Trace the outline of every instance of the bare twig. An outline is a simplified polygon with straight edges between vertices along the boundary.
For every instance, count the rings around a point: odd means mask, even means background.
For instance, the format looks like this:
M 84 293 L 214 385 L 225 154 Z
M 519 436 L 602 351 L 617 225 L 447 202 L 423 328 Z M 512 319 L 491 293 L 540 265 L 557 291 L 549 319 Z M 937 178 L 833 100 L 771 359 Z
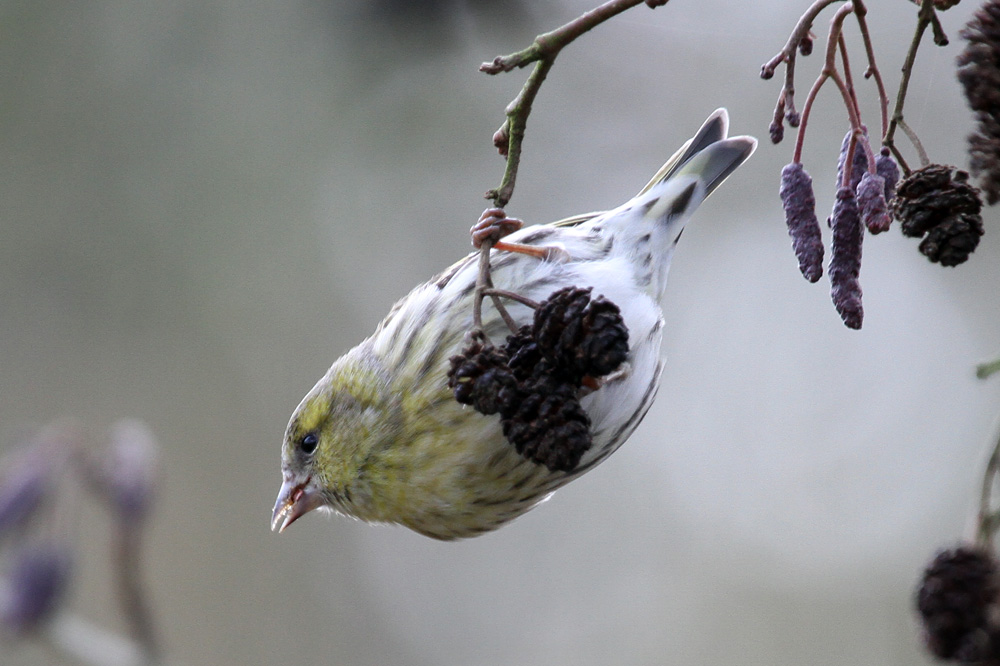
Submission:
M 976 366 L 976 370 L 977 378 L 984 379 L 1000 371 L 1000 357 L 991 361 L 982 363 Z
M 918 154 L 921 166 L 922 167 L 929 165 L 931 161 L 918 136 L 912 128 L 901 118 L 897 120 L 897 127 L 904 132 L 913 145 Z
M 783 85 L 778 97 L 770 130 L 773 143 L 779 142 L 783 134 L 782 126 L 786 119 L 791 127 L 800 127 L 800 121 L 807 115 L 804 108 L 801 116 L 796 110 L 794 101 L 795 87 L 794 82 L 796 57 L 801 43 L 809 36 L 814 20 L 823 9 L 837 0 L 815 0 L 801 17 L 792 31 L 784 47 L 770 60 L 762 66 L 760 76 L 764 79 L 772 78 L 777 67 L 781 64 L 785 63 L 785 73 Z
M 841 92 L 850 120 L 851 126 L 857 132 L 862 128 L 856 101 L 850 89 L 836 69 L 836 54 L 841 42 L 841 33 L 844 19 L 854 10 L 852 3 L 848 2 L 839 8 L 830 22 L 830 28 L 823 68 L 810 89 L 805 103 L 793 153 L 793 162 L 800 162 L 802 149 L 809 116 L 818 92 L 827 80 L 832 80 Z M 852 159 L 855 140 L 853 136 L 847 159 Z M 846 53 L 843 61 L 847 64 Z
M 488 288 L 483 291 L 487 295 L 506 298 L 522 304 L 532 309 L 537 309 L 541 306 L 538 302 L 511 291 L 492 288 Z
M 483 331 L 482 320 L 482 303 L 484 296 L 484 291 L 492 285 L 490 274 L 490 250 L 492 246 L 492 240 L 484 240 L 479 251 L 478 271 L 474 297 L 473 302 L 473 329 L 477 331 Z
M 119 524 L 114 545 L 116 564 L 118 592 L 131 637 L 140 648 L 143 656 L 143 663 L 150 666 L 161 662 L 161 655 L 155 631 L 153 617 L 145 596 L 140 578 L 141 562 L 141 533 L 137 525 Z
M 916 28 L 902 67 L 902 75 L 896 97 L 895 106 L 887 129 L 883 137 L 882 143 L 890 149 L 906 175 L 912 171 L 896 146 L 894 140 L 895 131 L 897 127 L 903 130 L 912 142 L 915 136 L 905 125 L 903 121 L 903 109 L 917 50 L 927 27 L 932 26 L 935 44 L 942 46 L 949 42 L 938 20 L 932 0 L 921 0 Z M 927 156 L 919 142 L 915 140 L 914 145 L 920 155 L 922 165 L 928 164 Z
M 889 102 L 884 83 L 881 73 L 876 63 L 873 46 L 866 18 L 867 10 L 863 0 L 854 0 L 855 14 L 866 52 L 868 66 L 864 74 L 865 78 L 872 77 L 875 81 L 879 96 L 881 120 L 881 135 L 885 137 L 888 127 L 888 106 Z
M 492 199 L 497 207 L 505 207 L 513 194 L 527 119 L 540 88 L 560 51 L 581 35 L 614 16 L 643 2 L 652 8 L 666 4 L 667 0 L 611 0 L 552 31 L 537 36 L 532 44 L 525 49 L 506 56 L 497 56 L 492 62 L 482 63 L 480 71 L 493 75 L 534 64 L 534 69 L 520 92 L 506 109 L 506 120 L 494 136 L 494 141 L 501 153 L 506 155 L 507 163 L 500 187 L 487 191 L 486 198 Z

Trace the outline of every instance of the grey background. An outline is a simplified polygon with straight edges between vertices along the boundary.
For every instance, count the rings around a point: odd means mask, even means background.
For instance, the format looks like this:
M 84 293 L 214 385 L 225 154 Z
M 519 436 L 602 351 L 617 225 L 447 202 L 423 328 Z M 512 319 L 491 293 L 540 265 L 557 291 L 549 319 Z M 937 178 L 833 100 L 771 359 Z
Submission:
M 471 541 L 444 545 L 398 529 L 309 515 L 280 537 L 268 532 L 282 429 L 292 409 L 334 358 L 370 332 L 394 300 L 468 250 L 467 230 L 485 206 L 480 194 L 498 183 L 503 167 L 489 140 L 526 73 L 489 78 L 476 67 L 589 9 L 588 0 L 516 4 L 445 0 L 402 9 L 389 2 L 112 1 L 101 3 L 7 2 L 0 4 L 0 371 L 0 452 L 14 448 L 26 430 L 65 415 L 79 418 L 97 442 L 116 417 L 146 419 L 163 445 L 163 482 L 147 546 L 146 577 L 171 660 L 186 664 L 923 664 L 911 602 L 915 579 L 933 552 L 967 534 L 979 477 L 1000 408 L 1000 381 L 976 381 L 972 366 L 1000 351 L 997 212 L 986 211 L 987 234 L 969 264 L 953 270 L 929 264 L 898 231 L 866 239 L 862 275 L 867 319 L 861 333 L 844 328 L 829 301 L 827 280 L 809 285 L 797 273 L 777 195 L 779 168 L 790 160 L 792 132 L 778 148 L 765 141 L 779 81 L 759 81 L 759 65 L 779 49 L 806 2 L 674 2 L 654 11 L 639 6 L 582 39 L 561 56 L 535 104 L 511 213 L 534 223 L 616 205 L 631 196 L 715 107 L 728 106 L 734 131 L 765 138 L 757 154 L 701 210 L 676 254 L 665 304 L 667 368 L 658 401 L 633 438 L 611 460 L 508 528 Z M 976 3 L 967 2 L 941 16 L 954 45 L 920 50 L 906 115 L 937 162 L 964 164 L 964 138 L 972 126 L 952 72 L 959 30 Z M 107 520 L 98 508 L 83 506 L 73 611 L 120 630 L 107 562 Z M 836 92 L 824 88 L 804 154 L 823 213 L 832 202 L 837 150 L 846 125 Z M 878 56 L 892 91 L 912 29 L 914 5 L 870 2 Z M 51 654 L 36 646 L 0 643 L 3 664 L 51 664 Z M 799 103 L 820 64 L 817 55 L 799 62 Z M 858 79 L 869 123 L 877 119 L 872 83 Z M 848 33 L 859 74 L 862 54 L 853 25 Z

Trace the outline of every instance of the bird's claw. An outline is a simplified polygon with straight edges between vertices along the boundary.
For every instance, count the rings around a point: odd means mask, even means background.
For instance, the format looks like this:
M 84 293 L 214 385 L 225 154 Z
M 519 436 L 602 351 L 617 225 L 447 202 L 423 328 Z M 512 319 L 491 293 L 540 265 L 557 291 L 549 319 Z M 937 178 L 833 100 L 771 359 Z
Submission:
M 515 218 L 508 218 L 503 208 L 489 208 L 484 211 L 479 220 L 470 230 L 473 246 L 477 249 L 481 248 L 482 244 L 488 240 L 495 245 L 502 238 L 522 228 L 524 222 Z
M 489 208 L 484 211 L 479 220 L 470 230 L 473 246 L 479 250 L 485 242 L 489 241 L 492 247 L 497 250 L 523 254 L 546 260 L 561 262 L 568 262 L 571 258 L 567 251 L 558 245 L 538 246 L 506 242 L 500 239 L 522 228 L 523 222 L 516 218 L 508 218 L 503 208 Z

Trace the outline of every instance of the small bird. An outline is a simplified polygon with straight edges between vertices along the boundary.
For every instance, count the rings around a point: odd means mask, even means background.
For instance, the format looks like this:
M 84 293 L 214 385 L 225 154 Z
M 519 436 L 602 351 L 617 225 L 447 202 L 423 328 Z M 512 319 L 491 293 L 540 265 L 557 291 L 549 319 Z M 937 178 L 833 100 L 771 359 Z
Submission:
M 559 289 L 576 286 L 616 305 L 628 332 L 628 353 L 618 369 L 580 389 L 579 400 L 590 426 L 588 447 L 570 467 L 541 464 L 510 443 L 500 418 L 459 403 L 448 381 L 451 359 L 469 343 L 479 265 L 477 251 L 399 300 L 371 336 L 338 359 L 295 409 L 286 430 L 281 455 L 283 480 L 272 515 L 272 528 L 280 532 L 309 511 L 324 509 L 370 522 L 401 524 L 421 534 L 445 541 L 489 532 L 523 514 L 560 487 L 601 463 L 629 437 L 651 406 L 660 381 L 663 319 L 660 304 L 673 251 L 692 212 L 757 148 L 754 137 L 728 137 L 728 113 L 719 108 L 633 199 L 611 211 L 585 214 L 550 224 L 525 227 L 507 235 L 489 252 L 492 287 L 524 298 L 508 301 L 507 312 L 518 326 L 532 323 L 532 302 L 542 302 Z M 488 297 L 481 307 L 481 331 L 495 341 L 512 331 Z M 485 224 L 513 224 L 497 208 L 484 213 Z

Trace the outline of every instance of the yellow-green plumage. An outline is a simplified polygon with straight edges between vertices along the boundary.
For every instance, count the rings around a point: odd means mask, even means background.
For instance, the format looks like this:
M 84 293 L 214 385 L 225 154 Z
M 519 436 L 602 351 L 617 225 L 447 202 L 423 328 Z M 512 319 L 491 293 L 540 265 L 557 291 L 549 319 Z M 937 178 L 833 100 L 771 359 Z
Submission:
M 561 223 L 525 228 L 504 240 L 560 247 L 559 259 L 545 260 L 493 250 L 491 258 L 493 284 L 540 302 L 562 286 L 590 287 L 618 305 L 629 331 L 629 355 L 623 370 L 580 401 L 590 418 L 593 443 L 578 466 L 568 472 L 554 471 L 521 456 L 505 438 L 497 415 L 487 416 L 456 402 L 446 380 L 450 357 L 460 351 L 472 321 L 473 291 L 477 272 L 474 254 L 403 298 L 369 338 L 340 358 L 302 401 L 289 422 L 282 451 L 283 484 L 274 511 L 273 526 L 282 529 L 311 509 L 326 508 L 367 521 L 397 523 L 438 539 L 469 537 L 491 530 L 524 513 L 552 491 L 600 463 L 629 436 L 653 402 L 660 375 L 659 351 L 663 322 L 658 304 L 672 251 L 692 210 L 753 151 L 755 141 L 747 137 L 726 138 L 727 117 L 720 109 L 635 198 L 613 211 L 577 216 Z M 487 335 L 499 344 L 509 330 L 486 301 L 482 320 Z M 511 302 L 509 312 L 520 325 L 531 320 L 530 308 Z

